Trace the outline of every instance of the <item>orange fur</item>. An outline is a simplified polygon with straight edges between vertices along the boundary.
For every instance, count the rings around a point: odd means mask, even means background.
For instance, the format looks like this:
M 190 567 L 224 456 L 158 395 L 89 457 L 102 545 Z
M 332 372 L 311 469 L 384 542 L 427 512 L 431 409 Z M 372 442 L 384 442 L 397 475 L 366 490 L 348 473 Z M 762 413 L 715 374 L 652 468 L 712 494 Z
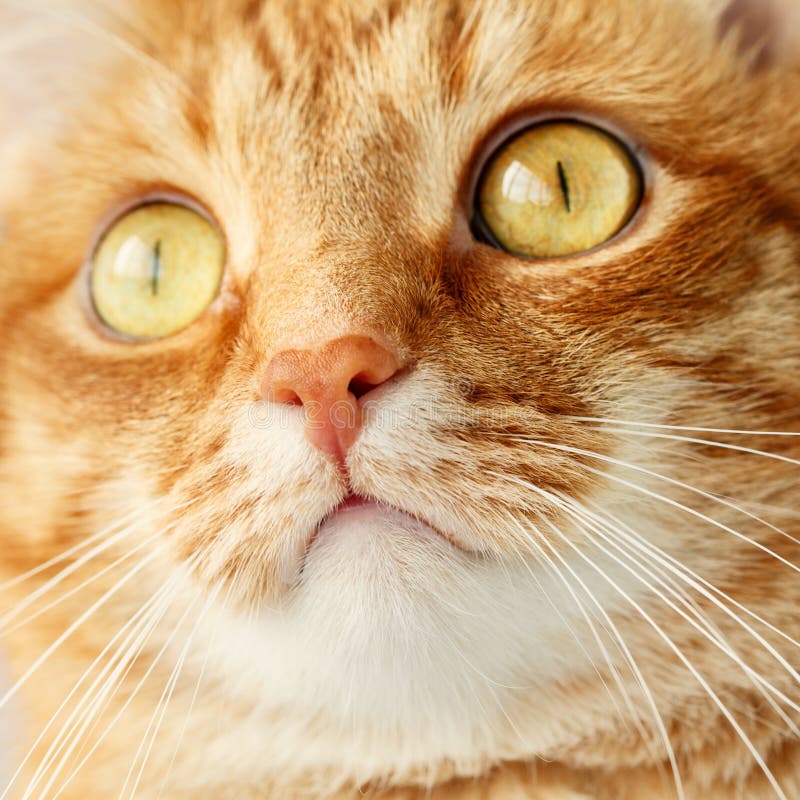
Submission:
M 792 672 L 799 634 L 798 436 L 698 432 L 657 426 L 800 434 L 800 83 L 791 8 L 760 22 L 760 36 L 747 38 L 752 6 L 687 0 L 390 0 L 219 0 L 104 4 L 60 0 L 34 11 L 9 3 L 0 55 L 0 334 L 0 592 L 0 642 L 14 676 L 19 677 L 89 609 L 114 592 L 35 672 L 16 695 L 14 770 L 54 714 L 59 713 L 12 788 L 20 797 L 88 685 L 61 705 L 81 676 L 131 617 L 170 580 L 176 588 L 109 700 L 74 736 L 46 797 L 117 797 L 176 664 L 182 664 L 136 797 L 209 798 L 385 797 L 663 800 L 676 795 L 659 723 L 608 626 L 616 625 L 656 703 L 689 799 L 776 797 L 745 736 L 789 799 L 800 796 L 800 690 Z M 446 721 L 425 716 L 425 690 L 441 685 L 432 659 L 401 708 L 404 666 L 375 639 L 362 647 L 358 624 L 336 607 L 395 621 L 410 665 L 426 644 L 403 626 L 446 611 L 425 582 L 450 555 L 417 561 L 413 542 L 397 618 L 369 588 L 345 579 L 330 596 L 331 626 L 344 644 L 311 677 L 346 688 L 347 667 L 379 685 L 385 667 L 386 726 L 353 697 L 349 716 L 301 695 L 280 703 L 261 692 L 257 653 L 235 647 L 241 620 L 290 605 L 305 536 L 346 491 L 331 463 L 301 440 L 258 425 L 261 381 L 274 354 L 346 333 L 389 340 L 411 372 L 392 397 L 399 415 L 386 430 L 366 429 L 349 462 L 353 489 L 419 515 L 502 571 L 523 562 L 531 569 L 603 555 L 596 543 L 556 501 L 563 496 L 613 516 L 646 537 L 648 553 L 623 546 L 630 569 L 613 568 L 629 599 L 609 588 L 608 618 L 593 610 L 609 658 L 550 677 L 513 665 L 522 687 L 489 676 L 499 705 L 486 710 L 464 689 L 456 718 L 475 722 L 462 747 L 419 756 L 413 745 Z M 469 232 L 470 194 L 480 162 L 516 123 L 548 113 L 585 116 L 621 131 L 646 152 L 649 181 L 644 210 L 628 233 L 591 254 L 540 263 L 524 262 L 475 241 Z M 103 226 L 127 203 L 163 190 L 181 193 L 206 207 L 226 234 L 230 259 L 220 296 L 201 320 L 169 340 L 130 346 L 103 335 L 86 314 L 84 262 Z M 13 579 L 105 530 L 109 548 L 81 564 L 81 552 L 19 584 Z M 670 595 L 664 557 L 692 571 Z M 41 596 L 34 593 L 70 563 L 74 570 Z M 472 687 L 457 660 L 451 685 Z M 716 705 L 688 667 L 692 665 L 720 698 Z M 731 712 L 743 734 L 735 733 L 719 706 Z

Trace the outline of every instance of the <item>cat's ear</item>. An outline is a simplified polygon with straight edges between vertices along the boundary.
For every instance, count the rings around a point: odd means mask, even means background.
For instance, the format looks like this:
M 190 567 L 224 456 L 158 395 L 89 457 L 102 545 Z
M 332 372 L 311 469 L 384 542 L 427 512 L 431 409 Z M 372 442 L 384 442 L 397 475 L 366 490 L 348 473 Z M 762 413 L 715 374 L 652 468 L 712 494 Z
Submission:
M 771 67 L 789 67 L 800 68 L 800 0 L 725 0 L 724 8 L 719 21 L 720 34 L 724 37 L 734 37 L 741 54 L 750 60 L 755 71 Z

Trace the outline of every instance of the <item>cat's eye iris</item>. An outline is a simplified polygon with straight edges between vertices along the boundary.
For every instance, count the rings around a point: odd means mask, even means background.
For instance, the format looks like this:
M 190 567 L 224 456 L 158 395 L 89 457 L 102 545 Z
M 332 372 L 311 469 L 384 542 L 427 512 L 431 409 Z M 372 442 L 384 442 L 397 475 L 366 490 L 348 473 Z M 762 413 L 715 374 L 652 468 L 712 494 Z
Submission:
M 479 182 L 474 222 L 478 235 L 483 234 L 488 241 L 513 254 L 531 258 L 546 258 L 571 255 L 592 249 L 610 240 L 629 222 L 641 202 L 642 180 L 640 168 L 627 148 L 615 138 L 594 126 L 578 122 L 556 121 L 537 125 L 526 130 L 501 146 L 488 162 Z
M 202 215 L 184 206 L 165 202 L 141 206 L 118 220 L 104 236 L 94 255 L 90 280 L 92 302 L 99 317 L 111 330 L 128 338 L 144 340 L 166 337 L 183 329 L 199 318 L 218 294 L 225 263 L 225 243 L 219 231 Z

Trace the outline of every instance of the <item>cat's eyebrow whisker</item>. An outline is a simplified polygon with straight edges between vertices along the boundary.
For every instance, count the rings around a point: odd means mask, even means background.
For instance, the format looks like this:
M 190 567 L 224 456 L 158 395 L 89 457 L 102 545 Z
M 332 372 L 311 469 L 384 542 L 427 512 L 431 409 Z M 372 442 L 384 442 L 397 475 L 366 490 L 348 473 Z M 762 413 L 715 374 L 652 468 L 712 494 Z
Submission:
M 67 765 L 68 760 L 85 735 L 91 723 L 93 731 L 102 714 L 116 695 L 156 629 L 178 596 L 178 591 L 192 572 L 197 562 L 195 558 L 185 571 L 173 576 L 168 583 L 166 593 L 121 645 L 62 727 L 48 754 L 52 763 L 67 743 L 71 741 L 51 775 L 49 781 L 40 796 L 45 798 L 55 780 Z M 53 796 L 53 800 L 61 794 L 107 737 L 153 671 L 179 631 L 182 624 L 194 607 L 194 600 L 186 610 L 152 661 L 148 670 L 103 732 Z M 59 739 L 64 740 L 56 748 Z M 73 719 L 77 721 L 69 727 Z M 102 687 L 96 688 L 102 681 Z M 90 701 L 93 692 L 95 696 Z
M 552 567 L 569 591 L 584 614 L 586 613 L 582 605 L 575 595 L 573 589 L 561 571 L 544 551 L 542 546 L 546 545 L 587 595 L 600 614 L 611 631 L 616 644 L 632 673 L 653 713 L 657 728 L 664 743 L 679 798 L 684 798 L 684 790 L 675 754 L 670 741 L 669 736 L 651 690 L 626 642 L 606 610 L 580 577 L 541 533 L 537 527 L 531 523 L 532 530 L 537 534 L 534 538 L 518 521 L 509 516 L 509 519 L 525 538 Z M 639 714 L 635 711 L 629 694 L 622 681 L 618 671 L 590 620 L 586 617 L 590 629 L 599 645 L 641 738 L 647 748 L 651 749 L 648 735 L 639 719 Z M 552 525 L 548 519 L 541 517 L 548 527 Z M 604 686 L 610 691 L 601 677 Z
M 759 523 L 796 544 L 800 545 L 800 540 L 756 515 L 719 496 L 635 464 L 587 450 L 536 439 L 514 437 L 514 441 L 584 456 L 645 474 L 703 497 L 733 510 Z M 604 479 L 611 480 L 685 512 L 746 542 L 766 553 L 794 571 L 800 573 L 800 566 L 794 564 L 764 545 L 721 522 L 675 500 L 626 480 L 620 477 L 582 464 L 581 468 Z
M 765 776 L 780 800 L 789 800 L 772 772 L 754 745 L 731 712 L 714 691 L 708 682 L 663 629 L 642 606 L 611 577 L 555 527 L 556 535 L 607 582 L 642 618 L 655 632 L 690 672 L 733 728 Z

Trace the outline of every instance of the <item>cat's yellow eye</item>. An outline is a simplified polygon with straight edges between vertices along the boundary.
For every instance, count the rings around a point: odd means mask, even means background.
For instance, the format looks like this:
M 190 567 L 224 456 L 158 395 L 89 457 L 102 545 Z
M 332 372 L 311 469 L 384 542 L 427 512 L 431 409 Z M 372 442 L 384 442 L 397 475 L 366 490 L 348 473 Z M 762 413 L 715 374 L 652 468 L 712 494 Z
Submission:
M 626 147 L 615 138 L 593 126 L 579 122 L 557 121 L 531 127 L 504 144 L 491 158 L 481 179 L 476 200 L 477 223 L 495 244 L 513 254 L 531 258 L 547 258 L 571 255 L 592 249 L 612 239 L 630 220 L 640 204 L 642 193 L 642 179 L 639 166 Z
M 184 206 L 163 202 L 142 206 L 130 212 L 115 223 L 101 241 L 94 255 L 90 281 L 92 302 L 99 317 L 111 330 L 125 337 L 142 340 L 166 337 L 183 329 L 198 319 L 213 301 L 219 290 L 225 263 L 225 243 L 219 231 L 202 215 Z

